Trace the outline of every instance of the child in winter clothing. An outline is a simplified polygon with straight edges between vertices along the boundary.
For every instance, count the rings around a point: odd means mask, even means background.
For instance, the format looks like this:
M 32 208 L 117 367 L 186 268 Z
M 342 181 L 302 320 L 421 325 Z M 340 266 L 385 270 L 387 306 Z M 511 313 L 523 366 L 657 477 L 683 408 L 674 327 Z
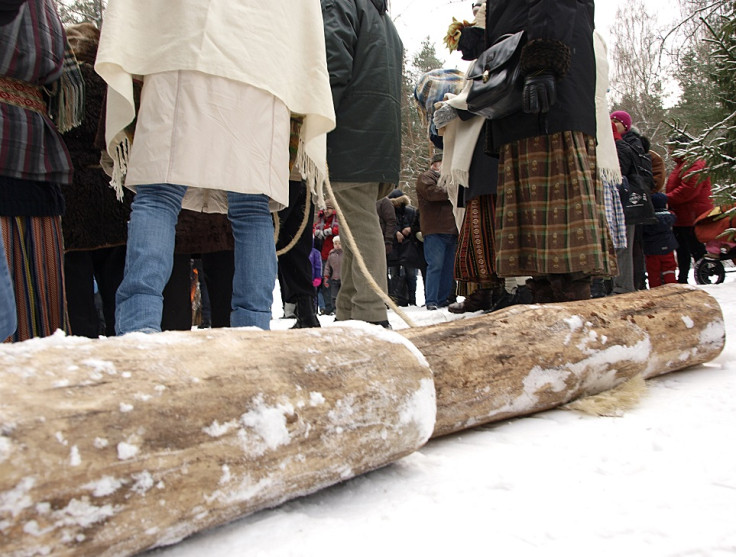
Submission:
M 312 284 L 314 291 L 313 298 L 315 313 L 317 312 L 317 294 L 318 290 L 322 284 L 322 261 L 320 251 L 313 245 L 309 258 L 312 270 Z
M 660 286 L 663 282 L 668 284 L 677 282 L 675 274 L 677 267 L 674 252 L 678 245 L 672 229 L 677 217 L 667 209 L 667 196 L 662 193 L 654 193 L 651 197 L 654 206 L 657 223 L 643 226 L 643 239 L 649 288 Z
M 341 286 L 341 270 L 343 254 L 341 247 L 340 236 L 335 236 L 333 240 L 334 247 L 330 252 L 324 268 L 324 286 L 329 289 L 333 307 L 335 307 L 335 303 Z

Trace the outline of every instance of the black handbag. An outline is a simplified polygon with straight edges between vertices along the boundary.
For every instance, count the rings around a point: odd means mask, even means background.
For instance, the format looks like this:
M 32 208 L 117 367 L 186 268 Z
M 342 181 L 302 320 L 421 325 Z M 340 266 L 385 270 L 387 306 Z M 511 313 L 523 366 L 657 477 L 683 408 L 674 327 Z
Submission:
M 625 219 L 626 225 L 649 224 L 657 222 L 654 209 L 649 190 L 646 186 L 642 177 L 638 172 L 629 178 L 624 175 L 619 191 Z
M 468 75 L 468 79 L 472 81 L 467 98 L 468 111 L 483 116 L 488 119 L 499 119 L 521 111 L 522 104 L 523 81 L 520 75 L 520 64 L 521 52 L 524 45 L 524 30 L 513 34 L 504 35 L 495 43 L 479 56 Z

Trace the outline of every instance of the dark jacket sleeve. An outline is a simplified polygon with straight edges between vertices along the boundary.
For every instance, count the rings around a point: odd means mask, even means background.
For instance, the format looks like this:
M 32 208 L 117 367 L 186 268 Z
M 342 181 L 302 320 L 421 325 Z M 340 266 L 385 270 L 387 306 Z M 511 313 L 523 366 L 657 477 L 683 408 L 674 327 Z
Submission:
M 635 168 L 635 164 L 633 148 L 627 144 L 624 140 L 616 140 L 616 146 L 621 172 L 623 176 L 630 177 L 631 175 L 636 173 Z
M 344 91 L 352 79 L 353 63 L 358 37 L 358 14 L 354 2 L 347 0 L 323 0 L 322 4 L 328 69 L 333 97 L 333 103 L 336 111 L 340 105 Z

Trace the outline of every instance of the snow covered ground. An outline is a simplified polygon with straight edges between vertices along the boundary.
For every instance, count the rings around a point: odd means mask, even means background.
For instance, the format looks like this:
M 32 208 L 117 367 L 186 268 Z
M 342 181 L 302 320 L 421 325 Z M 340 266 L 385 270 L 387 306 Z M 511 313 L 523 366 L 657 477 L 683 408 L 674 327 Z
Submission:
M 730 273 L 725 284 L 703 287 L 722 304 L 728 339 L 723 353 L 711 363 L 648 381 L 648 391 L 637 407 L 618 418 L 593 417 L 566 410 L 556 410 L 478 428 L 428 442 L 424 448 L 394 464 L 320 492 L 247 517 L 223 527 L 190 538 L 172 547 L 149 552 L 160 557 L 302 556 L 343 557 L 420 555 L 424 557 L 478 555 L 524 556 L 580 556 L 715 557 L 736 555 L 736 294 L 736 278 Z M 421 325 L 456 318 L 444 310 L 429 312 L 421 308 L 409 308 L 409 316 Z M 290 327 L 292 320 L 274 319 L 273 329 Z M 406 326 L 392 313 L 390 320 L 395 329 Z M 282 315 L 277 299 L 275 317 Z M 325 327 L 333 319 L 322 316 Z

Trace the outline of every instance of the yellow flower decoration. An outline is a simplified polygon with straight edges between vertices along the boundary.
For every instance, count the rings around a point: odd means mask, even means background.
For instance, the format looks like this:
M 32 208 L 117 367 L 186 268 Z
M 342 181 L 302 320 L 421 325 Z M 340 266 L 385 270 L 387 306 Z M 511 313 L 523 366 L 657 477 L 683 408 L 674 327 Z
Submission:
M 443 40 L 444 44 L 446 45 L 450 52 L 457 50 L 458 43 L 463 29 L 475 25 L 465 20 L 461 22 L 452 17 L 452 22 L 448 28 L 447 34 Z

